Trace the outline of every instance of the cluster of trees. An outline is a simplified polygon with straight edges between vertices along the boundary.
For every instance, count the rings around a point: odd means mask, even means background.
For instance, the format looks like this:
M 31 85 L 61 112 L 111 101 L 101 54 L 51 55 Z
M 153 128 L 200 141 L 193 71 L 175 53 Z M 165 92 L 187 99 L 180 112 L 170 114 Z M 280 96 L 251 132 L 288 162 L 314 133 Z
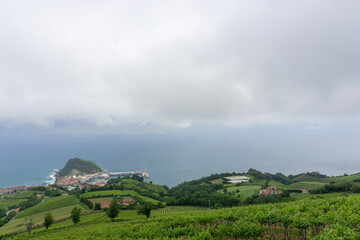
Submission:
M 44 186 L 38 186 L 31 188 L 31 191 L 45 191 L 47 188 Z
M 18 204 L 18 208 L 19 206 L 20 210 L 23 210 L 29 208 L 41 202 L 41 198 L 37 198 L 35 194 L 34 194 L 25 201 Z
M 0 219 L 6 216 L 6 214 L 7 210 L 2 208 L 0 208 Z
M 194 180 L 196 181 L 186 182 L 181 184 L 169 190 L 169 193 L 172 198 L 169 198 L 167 202 L 168 205 L 184 205 L 201 206 L 208 207 L 209 205 L 213 205 L 217 204 L 218 207 L 220 205 L 226 207 L 236 206 L 240 204 L 240 200 L 229 195 L 216 192 L 224 187 L 220 184 L 198 184 L 198 180 Z
M 81 202 L 87 206 L 91 209 L 94 209 L 94 204 L 89 200 L 87 198 L 81 197 L 80 199 L 80 203 Z
M 329 184 L 327 184 L 317 189 L 308 191 L 312 194 L 323 194 L 337 192 L 347 192 L 360 193 L 360 179 L 356 179 L 351 182 L 343 182 L 337 183 L 333 182 Z
M 0 227 L 4 225 L 12 219 L 16 214 L 16 213 L 12 211 L 12 212 L 9 213 L 6 217 L 1 219 L 0 217 Z M 6 211 L 5 214 L 6 216 Z
M 269 181 L 272 180 L 277 181 L 284 184 L 284 185 L 288 185 L 293 183 L 297 181 L 293 180 L 295 178 L 300 175 L 292 176 L 285 176 L 284 174 L 280 173 L 273 174 L 269 173 L 262 173 L 262 172 L 255 169 L 250 168 L 247 173 L 248 174 L 254 177 L 255 179 L 260 180 L 265 180 Z
M 45 189 L 44 195 L 46 196 L 53 197 L 57 196 L 61 196 L 61 194 L 60 190 L 56 189 L 47 189 L 46 191 Z

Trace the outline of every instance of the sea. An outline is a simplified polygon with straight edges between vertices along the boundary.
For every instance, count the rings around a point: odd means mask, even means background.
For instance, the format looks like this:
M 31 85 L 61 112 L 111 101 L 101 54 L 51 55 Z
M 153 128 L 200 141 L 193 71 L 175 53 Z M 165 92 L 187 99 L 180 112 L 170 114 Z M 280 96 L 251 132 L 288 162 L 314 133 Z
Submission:
M 28 134 L 0 134 L 0 188 L 18 185 L 35 185 L 54 182 L 54 170 L 63 168 L 68 159 L 76 157 L 93 161 L 102 168 L 109 171 L 137 171 L 145 169 L 151 171 L 151 178 L 147 180 L 157 184 L 172 187 L 186 181 L 195 179 L 215 173 L 230 172 L 247 172 L 250 167 L 266 172 L 274 173 L 281 172 L 287 175 L 311 171 L 318 171 L 323 174 L 332 175 L 354 174 L 360 172 L 360 131 L 352 129 L 323 128 L 311 128 L 304 126 L 298 127 L 272 127 L 242 128 L 196 129 L 192 128 L 165 133 L 131 134 L 41 134 L 34 133 Z

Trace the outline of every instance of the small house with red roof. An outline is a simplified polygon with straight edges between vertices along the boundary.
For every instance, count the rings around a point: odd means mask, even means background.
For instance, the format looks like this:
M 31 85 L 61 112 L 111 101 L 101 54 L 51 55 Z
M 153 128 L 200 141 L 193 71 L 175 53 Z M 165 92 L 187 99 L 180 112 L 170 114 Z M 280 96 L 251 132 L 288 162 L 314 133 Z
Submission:
M 276 186 L 271 186 L 265 189 L 260 190 L 259 193 L 261 195 L 265 195 L 263 196 L 269 195 L 280 194 L 283 192 L 280 190 L 278 190 Z
M 120 202 L 125 206 L 129 206 L 133 201 L 133 199 L 129 198 L 127 199 L 122 199 Z

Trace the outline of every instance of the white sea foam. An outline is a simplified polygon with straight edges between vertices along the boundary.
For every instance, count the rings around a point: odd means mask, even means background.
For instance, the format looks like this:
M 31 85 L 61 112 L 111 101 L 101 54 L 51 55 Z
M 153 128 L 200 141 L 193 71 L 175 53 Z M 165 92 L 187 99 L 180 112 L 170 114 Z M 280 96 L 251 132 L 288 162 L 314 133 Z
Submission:
M 58 169 L 54 169 L 47 178 L 48 179 L 50 180 L 45 181 L 45 183 L 50 184 L 54 184 L 56 180 L 56 177 L 55 176 L 58 171 L 59 171 Z

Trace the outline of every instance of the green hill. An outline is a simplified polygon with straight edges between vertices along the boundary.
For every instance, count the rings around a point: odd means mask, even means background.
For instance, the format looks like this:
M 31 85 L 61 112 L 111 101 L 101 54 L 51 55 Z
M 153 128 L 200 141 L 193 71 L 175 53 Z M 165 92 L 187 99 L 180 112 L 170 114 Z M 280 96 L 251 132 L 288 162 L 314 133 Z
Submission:
M 89 174 L 93 173 L 102 172 L 103 170 L 93 162 L 92 161 L 84 160 L 77 158 L 72 158 L 74 159 L 69 159 L 64 168 L 59 171 L 59 175 L 62 176 L 74 175 L 83 174 Z
M 329 181 L 332 182 L 349 182 L 355 180 L 359 180 L 360 178 L 360 174 L 358 173 L 359 174 L 355 174 L 346 176 L 330 177 Z
M 307 174 L 302 174 L 293 179 L 294 181 L 301 182 L 318 182 L 325 183 L 329 181 L 328 177 L 327 177 L 323 175 L 312 174 L 306 173 Z

